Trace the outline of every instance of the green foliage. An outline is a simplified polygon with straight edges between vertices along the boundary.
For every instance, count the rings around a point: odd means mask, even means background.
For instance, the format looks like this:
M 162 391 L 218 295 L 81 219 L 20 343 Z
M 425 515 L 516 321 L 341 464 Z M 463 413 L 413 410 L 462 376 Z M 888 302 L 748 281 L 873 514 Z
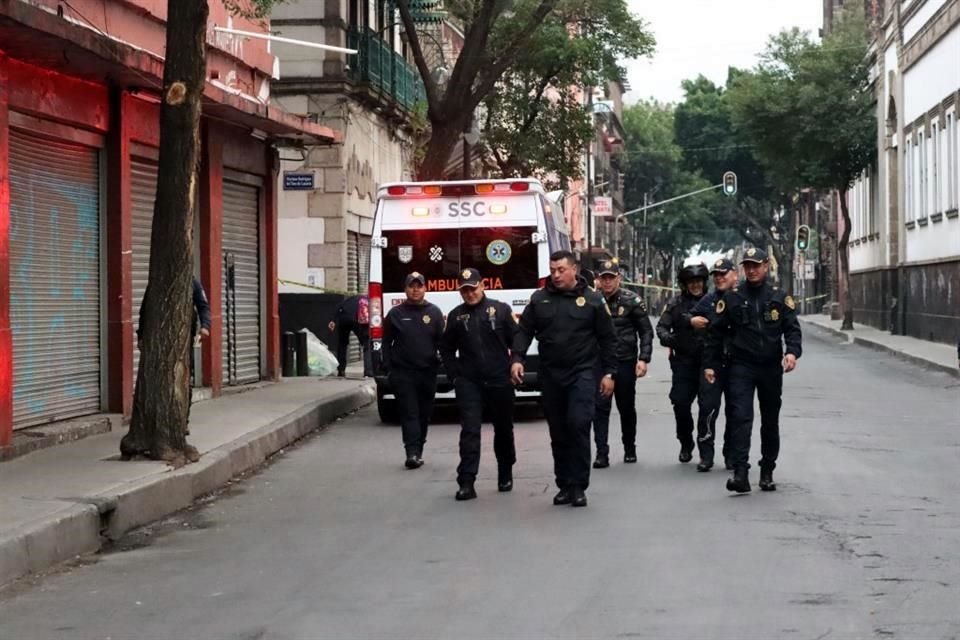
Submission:
M 674 131 L 676 115 L 672 106 L 651 102 L 640 102 L 625 109 L 624 122 L 628 160 L 625 182 L 625 201 L 627 211 L 644 205 L 644 193 L 650 193 L 650 203 L 664 200 L 708 187 L 713 184 L 696 171 L 692 171 L 685 166 L 683 149 L 676 143 Z M 707 249 L 717 250 L 730 246 L 735 238 L 715 214 L 715 209 L 723 200 L 717 194 L 708 192 L 649 210 L 646 217 L 651 247 L 664 254 L 684 256 L 692 246 L 700 245 Z M 629 217 L 630 225 L 642 227 L 644 215 L 640 213 Z
M 499 81 L 495 90 L 486 97 L 485 141 L 503 176 L 536 175 L 562 180 L 581 177 L 580 157 L 584 146 L 593 134 L 591 118 L 569 87 L 580 86 L 598 86 L 623 79 L 624 72 L 619 61 L 644 55 L 652 52 L 654 41 L 643 21 L 631 14 L 625 0 L 561 0 L 533 34 L 523 53 Z M 511 37 L 509 27 L 495 32 L 491 40 Z

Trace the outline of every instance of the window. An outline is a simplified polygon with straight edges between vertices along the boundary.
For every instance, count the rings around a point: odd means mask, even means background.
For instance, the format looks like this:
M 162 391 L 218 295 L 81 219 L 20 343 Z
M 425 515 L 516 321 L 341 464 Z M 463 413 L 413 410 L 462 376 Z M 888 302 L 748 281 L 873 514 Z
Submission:
M 911 223 L 915 218 L 915 213 L 913 197 L 913 193 L 915 189 L 915 180 L 914 169 L 915 165 L 914 158 L 913 138 L 911 134 L 906 136 L 903 144 L 905 168 L 904 175 L 904 220 Z
M 927 205 L 929 200 L 928 187 L 928 156 L 925 133 L 922 129 L 917 133 L 917 151 L 919 170 L 917 207 L 917 215 L 918 219 L 925 219 L 927 216 Z
M 939 120 L 934 120 L 931 125 L 930 142 L 930 204 L 929 214 L 934 214 L 942 211 L 941 192 L 940 183 L 941 179 L 940 150 L 940 145 L 941 141 Z
M 960 146 L 960 137 L 956 120 L 956 110 L 951 110 L 946 114 L 944 127 L 945 147 L 945 153 L 946 157 L 944 165 L 946 173 L 945 185 L 946 193 L 945 205 L 947 210 L 954 210 L 958 209 L 960 194 L 958 190 L 960 183 L 960 156 L 958 156 L 958 146 Z

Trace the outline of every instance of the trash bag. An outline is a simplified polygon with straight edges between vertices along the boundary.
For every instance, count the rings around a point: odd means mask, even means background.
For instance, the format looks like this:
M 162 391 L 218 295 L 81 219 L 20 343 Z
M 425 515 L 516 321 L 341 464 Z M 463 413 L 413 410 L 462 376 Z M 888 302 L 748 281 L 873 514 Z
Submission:
M 330 351 L 325 343 L 320 340 L 317 336 L 307 329 L 300 330 L 307 334 L 307 356 L 309 375 L 323 377 L 331 375 L 336 372 L 339 364 L 337 359 Z

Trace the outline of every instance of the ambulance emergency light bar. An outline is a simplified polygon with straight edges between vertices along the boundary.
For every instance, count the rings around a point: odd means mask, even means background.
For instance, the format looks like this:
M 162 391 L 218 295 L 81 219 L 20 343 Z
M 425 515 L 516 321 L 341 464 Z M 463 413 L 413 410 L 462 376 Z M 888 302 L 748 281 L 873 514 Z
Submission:
M 524 193 L 530 191 L 530 184 L 526 182 L 510 182 L 508 183 L 444 184 L 430 185 L 390 185 L 385 188 L 386 195 L 392 197 L 404 197 L 408 196 L 419 197 L 456 197 L 480 195 L 495 194 Z

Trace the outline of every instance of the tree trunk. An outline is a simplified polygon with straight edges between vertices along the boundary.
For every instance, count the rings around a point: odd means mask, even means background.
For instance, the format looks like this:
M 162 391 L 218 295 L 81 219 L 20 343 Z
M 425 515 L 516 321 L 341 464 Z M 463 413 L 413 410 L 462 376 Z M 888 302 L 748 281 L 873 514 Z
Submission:
M 463 124 L 455 122 L 445 122 L 441 123 L 433 123 L 430 140 L 423 162 L 417 172 L 418 179 L 422 181 L 437 180 L 443 179 L 448 164 L 455 148 L 462 138 Z
M 141 309 L 142 348 L 130 430 L 119 446 L 124 459 L 140 457 L 166 461 L 178 466 L 197 459 L 197 451 L 185 442 L 191 395 L 189 360 L 192 320 L 193 221 L 197 192 L 200 104 L 205 78 L 205 37 L 208 13 L 207 0 L 168 0 L 166 51 L 161 112 L 158 181 L 153 221 L 148 285 Z
M 845 187 L 839 191 L 840 204 L 844 227 L 838 242 L 838 252 L 840 271 L 839 275 L 844 285 L 840 302 L 843 312 L 843 318 L 841 330 L 853 330 L 853 312 L 851 300 L 851 295 L 849 261 L 848 246 L 851 230 L 851 222 L 847 202 L 847 188 Z

